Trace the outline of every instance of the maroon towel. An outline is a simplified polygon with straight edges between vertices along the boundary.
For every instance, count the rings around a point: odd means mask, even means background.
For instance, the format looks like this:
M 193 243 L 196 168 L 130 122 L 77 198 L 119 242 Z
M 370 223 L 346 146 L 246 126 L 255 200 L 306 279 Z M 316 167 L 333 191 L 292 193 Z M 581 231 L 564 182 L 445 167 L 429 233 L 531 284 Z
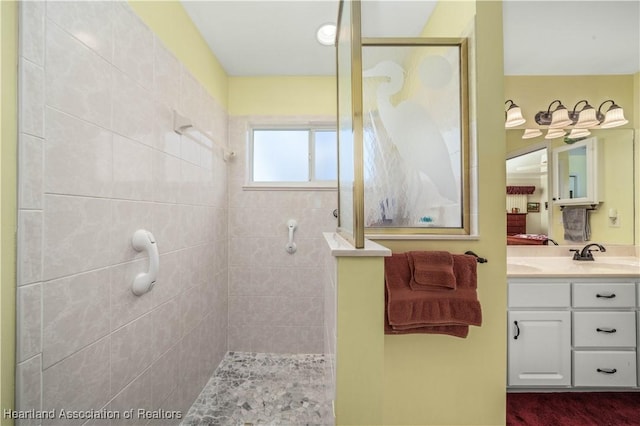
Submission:
M 427 325 L 423 326 L 408 326 L 411 328 L 403 328 L 400 326 L 396 326 L 392 327 L 389 323 L 386 310 L 385 309 L 384 334 L 444 334 L 462 338 L 466 338 L 468 334 L 469 328 L 467 325 L 449 325 L 431 326 Z
M 428 333 L 447 334 L 462 337 L 466 337 L 469 325 L 480 326 L 482 321 L 481 308 L 476 294 L 477 280 L 476 268 L 477 262 L 475 257 L 467 255 L 453 255 L 453 268 L 457 284 L 456 289 L 452 291 L 427 290 L 421 291 L 413 291 L 410 286 L 411 274 L 406 253 L 400 253 L 385 258 L 386 313 L 385 318 L 385 334 Z
M 451 290 L 456 288 L 456 280 L 453 269 L 453 257 L 449 252 L 441 251 L 412 251 L 407 253 L 408 264 L 411 271 L 411 279 L 408 283 L 413 290 Z

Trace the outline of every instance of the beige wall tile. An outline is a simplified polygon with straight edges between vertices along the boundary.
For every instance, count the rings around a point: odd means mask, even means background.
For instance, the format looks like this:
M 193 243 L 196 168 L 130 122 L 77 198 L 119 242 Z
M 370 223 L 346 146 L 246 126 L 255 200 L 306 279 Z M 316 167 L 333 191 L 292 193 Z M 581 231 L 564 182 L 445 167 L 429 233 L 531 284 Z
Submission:
M 41 410 L 42 368 L 40 354 L 34 357 L 18 364 L 16 370 L 16 394 L 15 409 L 18 411 Z M 20 426 L 33 425 L 41 424 L 39 419 L 21 419 L 16 421 L 16 424 Z
M 114 18 L 113 13 L 113 7 L 114 3 L 103 1 L 98 1 L 87 4 L 83 4 L 76 2 L 46 2 L 46 17 L 50 20 L 108 61 L 111 61 L 113 52 L 113 40 L 112 23 Z
M 109 265 L 109 258 L 110 224 L 112 220 L 112 205 L 110 200 L 104 199 L 74 197 L 53 195 L 45 195 L 44 224 L 43 263 L 43 279 L 48 280 Z
M 47 138 L 45 144 L 44 190 L 48 193 L 108 197 L 112 197 L 113 177 L 113 157 L 112 134 L 105 129 L 47 107 L 45 123 Z
M 109 268 L 98 270 L 48 282 L 43 285 L 43 365 L 45 369 L 57 362 L 103 337 L 109 333 L 110 307 L 108 303 L 111 274 Z
M 153 345 L 153 329 L 152 316 L 147 314 L 117 330 L 111 336 L 111 379 L 112 393 L 115 393 L 124 387 L 147 368 L 150 366 L 154 358 Z
M 97 410 L 105 406 L 110 397 L 110 381 L 109 376 L 111 365 L 109 358 L 110 338 L 106 337 L 87 347 L 42 372 L 43 389 L 42 396 L 44 410 L 48 411 L 54 409 L 59 414 L 61 409 L 69 411 L 76 411 Z M 83 423 L 83 420 L 66 419 L 58 417 L 47 424 L 69 426 Z
M 101 57 L 58 27 L 53 24 L 46 26 L 46 54 L 47 60 L 45 72 L 45 89 L 47 105 L 104 127 L 109 128 L 111 121 L 111 114 L 112 66 Z
M 42 351 L 42 308 L 42 285 L 38 283 L 31 285 L 18 287 L 17 291 L 16 310 L 16 335 L 17 333 L 16 357 L 18 362 L 23 362 L 33 357 Z

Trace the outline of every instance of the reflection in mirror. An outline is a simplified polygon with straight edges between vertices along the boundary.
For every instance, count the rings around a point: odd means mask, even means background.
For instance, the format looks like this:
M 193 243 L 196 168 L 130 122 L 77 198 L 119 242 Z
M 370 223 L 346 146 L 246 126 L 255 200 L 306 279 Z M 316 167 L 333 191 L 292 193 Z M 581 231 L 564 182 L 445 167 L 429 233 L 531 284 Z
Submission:
M 553 152 L 554 174 L 554 185 L 553 198 L 554 204 L 562 206 L 572 205 L 581 206 L 591 205 L 595 207 L 602 201 L 600 195 L 604 190 L 602 179 L 606 171 L 603 162 L 604 153 L 597 138 L 591 137 L 565 146 L 554 148 Z
M 596 210 L 590 212 L 591 241 L 606 244 L 632 245 L 636 243 L 634 239 L 637 209 L 635 207 L 638 201 L 634 197 L 634 172 L 635 168 L 633 147 L 634 133 L 632 129 L 616 128 L 618 129 L 593 129 L 592 134 L 600 141 L 598 153 L 601 188 L 599 192 L 599 204 Z M 548 202 L 548 227 L 546 235 L 562 245 L 572 243 L 563 239 L 564 231 L 561 219 L 561 211 L 559 205 L 553 205 L 550 193 L 540 205 L 540 213 L 546 211 L 544 202 Z M 541 137 L 527 140 L 521 139 L 522 130 L 507 130 L 507 157 L 512 157 L 541 148 L 545 143 Z M 565 191 L 571 191 L 571 184 L 575 195 L 581 190 L 581 174 L 576 171 L 574 179 L 567 175 Z M 561 137 L 548 143 L 550 149 L 568 146 Z M 527 232 L 538 232 L 536 228 L 528 226 L 536 215 L 531 212 L 527 214 Z M 507 167 L 507 182 L 513 182 L 512 178 L 517 177 L 512 167 Z M 609 210 L 616 211 L 618 220 L 613 224 L 609 218 Z M 552 181 L 554 167 L 549 163 L 547 183 Z M 545 233 L 541 227 L 539 233 Z M 508 166 L 512 160 L 507 160 Z
M 559 191 L 558 195 L 563 199 L 567 199 L 582 198 L 586 197 L 586 183 L 587 179 L 586 172 L 586 146 L 581 146 L 574 149 L 564 151 L 558 154 L 558 170 L 560 174 L 566 176 L 566 179 L 559 179 Z
M 545 147 L 508 158 L 506 162 L 507 186 L 506 204 L 507 208 L 507 245 L 543 245 L 553 243 L 549 235 L 549 199 L 548 158 L 547 148 Z

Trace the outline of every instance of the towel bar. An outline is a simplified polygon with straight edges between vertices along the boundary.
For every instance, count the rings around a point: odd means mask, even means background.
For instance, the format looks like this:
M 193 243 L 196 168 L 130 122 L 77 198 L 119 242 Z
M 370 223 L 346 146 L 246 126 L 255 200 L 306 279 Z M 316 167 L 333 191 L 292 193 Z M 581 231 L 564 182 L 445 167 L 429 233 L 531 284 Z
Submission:
M 592 204 L 590 208 L 586 208 L 587 211 L 593 211 L 597 210 L 597 206 L 596 204 Z M 565 209 L 565 207 L 571 207 L 569 206 L 561 205 L 560 208 L 561 211 Z
M 480 257 L 475 253 L 474 252 L 469 250 L 470 251 L 467 251 L 463 254 L 475 256 L 476 258 L 478 263 L 487 263 L 488 261 L 488 259 L 481 257 Z

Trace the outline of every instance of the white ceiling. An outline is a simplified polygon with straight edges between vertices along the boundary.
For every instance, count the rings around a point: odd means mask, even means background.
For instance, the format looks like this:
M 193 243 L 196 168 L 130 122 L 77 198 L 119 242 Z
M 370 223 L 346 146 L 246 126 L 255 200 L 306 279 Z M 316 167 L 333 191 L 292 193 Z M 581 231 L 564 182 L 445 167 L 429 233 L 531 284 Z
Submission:
M 538 178 L 541 174 L 545 174 L 547 171 L 547 149 L 543 148 L 526 154 L 511 158 L 506 160 L 506 171 L 508 179 Z
M 183 6 L 228 74 L 236 76 L 259 75 L 335 75 L 335 49 L 331 46 L 323 46 L 316 39 L 316 31 L 323 24 L 337 22 L 339 4 L 338 0 L 219 0 L 197 1 L 182 0 Z M 363 36 L 411 37 L 419 35 L 436 1 L 397 0 L 389 1 L 365 0 L 362 7 L 363 25 Z
M 505 75 L 567 75 L 630 74 L 640 71 L 640 0 L 616 1 L 612 0 L 580 1 L 506 0 L 503 4 Z M 184 7 L 229 75 L 237 76 L 258 75 L 331 75 L 335 73 L 334 48 L 320 45 L 315 38 L 315 31 L 324 23 L 337 21 L 338 0 L 293 0 L 285 1 L 263 0 L 222 0 L 194 1 L 182 0 Z M 382 36 L 409 37 L 419 35 L 434 5 L 435 1 L 364 0 L 363 5 L 363 35 L 369 37 Z
M 587 1 L 530 1 L 508 0 L 503 3 L 504 53 L 505 75 L 587 75 L 610 74 L 631 74 L 640 71 L 640 0 L 615 1 L 611 0 Z

